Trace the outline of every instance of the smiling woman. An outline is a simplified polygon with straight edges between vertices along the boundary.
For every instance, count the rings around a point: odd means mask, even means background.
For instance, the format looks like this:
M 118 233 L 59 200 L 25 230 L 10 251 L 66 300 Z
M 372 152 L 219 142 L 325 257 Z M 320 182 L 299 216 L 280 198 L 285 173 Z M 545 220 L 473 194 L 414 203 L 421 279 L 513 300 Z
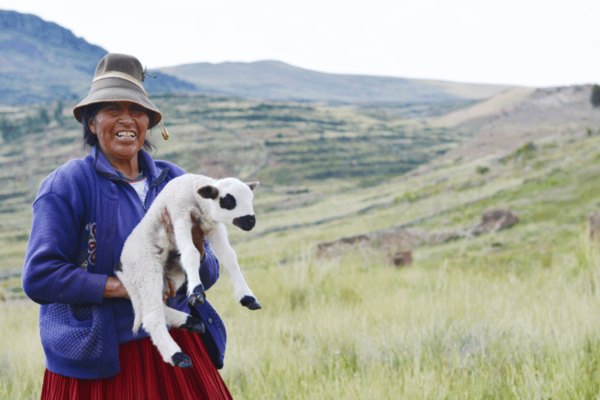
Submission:
M 123 101 L 118 102 L 101 103 L 101 107 L 93 118 L 87 119 L 87 126 L 93 135 L 96 135 L 100 150 L 114 168 L 129 178 L 135 179 L 140 174 L 137 154 L 146 142 L 146 135 L 150 119 L 148 110 L 137 104 Z
M 166 305 L 190 314 L 203 321 L 206 333 L 202 335 L 175 330 L 171 334 L 191 358 L 193 366 L 184 371 L 165 364 L 145 331 L 133 335 L 134 312 L 127 292 L 115 274 L 125 240 L 145 215 L 146 211 L 167 183 L 186 172 L 174 164 L 154 160 L 144 149 L 153 148 L 146 138 L 148 129 L 160 123 L 163 115 L 148 98 L 143 86 L 144 75 L 141 64 L 135 57 L 119 54 L 108 54 L 99 62 L 89 95 L 73 109 L 75 118 L 83 124 L 83 140 L 91 149 L 87 158 L 69 161 L 44 179 L 34 203 L 32 227 L 23 273 L 23 289 L 30 298 L 40 304 L 40 335 L 47 360 L 41 399 L 105 399 L 128 398 L 159 399 L 231 399 L 230 395 L 217 370 L 223 366 L 226 332 L 222 321 L 208 301 L 195 307 L 188 304 L 185 287 L 177 293 L 172 290 Z M 206 240 L 204 258 L 198 266 L 206 290 L 219 278 L 219 266 Z M 169 138 L 163 129 L 163 138 Z

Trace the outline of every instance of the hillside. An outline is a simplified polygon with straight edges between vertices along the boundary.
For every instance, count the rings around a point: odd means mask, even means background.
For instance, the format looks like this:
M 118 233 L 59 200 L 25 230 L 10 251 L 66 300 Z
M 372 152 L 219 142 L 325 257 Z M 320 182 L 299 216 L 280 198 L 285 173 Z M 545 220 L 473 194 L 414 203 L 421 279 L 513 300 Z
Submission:
M 458 110 L 432 120 L 431 126 L 444 126 L 450 129 L 457 128 L 474 137 L 462 146 L 447 153 L 437 162 L 442 163 L 459 158 L 464 161 L 502 157 L 529 142 L 542 142 L 547 143 L 560 140 L 570 134 L 585 132 L 589 129 L 595 132 L 600 123 L 600 109 L 594 108 L 590 101 L 591 85 L 549 88 L 515 88 L 471 107 Z
M 298 251 L 298 246 L 311 245 L 320 241 L 409 225 L 428 224 L 444 220 L 474 223 L 482 206 L 498 204 L 536 182 L 556 181 L 538 199 L 563 197 L 551 194 L 552 189 L 571 197 L 571 182 L 581 179 L 578 174 L 585 170 L 593 188 L 600 121 L 596 111 L 584 103 L 590 92 L 590 86 L 536 90 L 505 116 L 471 118 L 458 125 L 443 126 L 440 122 L 454 113 L 471 113 L 468 108 L 456 109 L 457 105 L 448 105 L 445 116 L 430 116 L 441 113 L 440 109 L 366 108 L 355 106 L 326 107 L 313 104 L 268 102 L 215 95 L 184 94 L 154 96 L 153 100 L 163 111 L 172 139 L 164 143 L 153 133 L 158 158 L 173 161 L 189 171 L 220 177 L 230 175 L 262 181 L 256 197 L 256 211 L 260 216 L 257 228 L 249 234 L 232 231 L 232 237 L 249 257 L 285 247 L 290 256 Z M 79 127 L 65 108 L 61 127 L 55 120 L 40 133 L 23 135 L 3 144 L 0 150 L 1 181 L 4 187 L 0 192 L 0 244 L 1 269 L 16 269 L 21 265 L 31 217 L 30 204 L 43 177 L 68 159 L 84 155 L 79 140 Z M 513 125 L 515 139 L 503 154 L 497 153 L 484 157 L 445 157 L 446 154 L 470 154 L 473 141 L 482 140 L 478 132 L 487 138 L 487 127 L 499 118 L 519 118 Z M 574 221 L 580 222 L 596 199 L 572 210 Z M 27 113 L 15 109 L 4 114 L 14 121 L 26 121 Z M 534 141 L 533 149 L 518 150 L 523 140 Z M 540 105 L 544 105 L 550 124 L 544 126 Z M 531 199 L 514 197 L 517 204 L 531 204 Z M 530 214 L 547 205 L 525 206 Z M 491 172 L 483 175 L 477 172 L 477 166 L 486 166 Z M 483 102 L 470 106 L 480 110 Z M 560 114 L 562 109 L 574 112 Z
M 104 49 L 75 36 L 72 32 L 54 23 L 45 21 L 34 15 L 0 10 L 0 104 L 11 105 L 52 101 L 57 99 L 70 100 L 82 98 L 88 93 L 91 80 L 99 60 L 108 52 Z M 146 88 L 149 93 L 180 92 L 193 91 L 197 88 L 192 84 L 161 73 L 154 73 L 158 79 L 148 79 Z
M 363 108 L 351 106 L 327 107 L 302 103 L 268 102 L 216 95 L 182 94 L 165 94 L 151 97 L 162 112 L 172 138 L 164 143 L 156 129 L 149 135 L 158 147 L 156 157 L 177 163 L 188 171 L 218 177 L 232 176 L 260 180 L 264 203 L 256 204 L 261 213 L 299 209 L 318 202 L 347 185 L 371 186 L 411 170 L 456 146 L 463 138 L 443 128 L 423 128 L 419 120 L 429 114 L 443 112 L 438 108 L 433 109 L 422 106 L 384 109 Z M 0 243 L 7 245 L 0 250 L 0 266 L 5 269 L 18 268 L 21 264 L 31 218 L 31 202 L 43 178 L 68 159 L 84 156 L 80 140 L 80 125 L 71 117 L 69 107 L 65 107 L 59 120 L 53 120 L 34 134 L 31 121 L 39 121 L 40 110 L 14 107 L 2 115 L 21 133 L 5 137 L 0 151 L 0 215 Z M 447 111 L 465 104 L 449 103 L 442 109 Z M 271 204 L 269 193 L 282 200 Z
M 229 62 L 215 64 L 209 63 L 200 63 L 161 68 L 160 71 L 193 83 L 200 87 L 211 89 L 219 93 L 247 97 L 281 100 L 360 102 L 427 103 L 454 100 L 485 99 L 512 87 L 499 85 L 472 84 L 388 77 L 334 74 L 312 71 L 276 61 L 260 61 L 251 63 Z

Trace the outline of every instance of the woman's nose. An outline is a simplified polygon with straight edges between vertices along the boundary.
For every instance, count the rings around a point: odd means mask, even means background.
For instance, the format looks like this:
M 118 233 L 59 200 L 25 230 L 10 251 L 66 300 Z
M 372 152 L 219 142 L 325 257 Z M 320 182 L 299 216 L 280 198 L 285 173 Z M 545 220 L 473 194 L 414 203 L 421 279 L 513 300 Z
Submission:
M 125 108 L 123 109 L 122 109 L 120 114 L 119 115 L 119 121 L 124 122 L 133 122 L 133 116 L 129 108 Z

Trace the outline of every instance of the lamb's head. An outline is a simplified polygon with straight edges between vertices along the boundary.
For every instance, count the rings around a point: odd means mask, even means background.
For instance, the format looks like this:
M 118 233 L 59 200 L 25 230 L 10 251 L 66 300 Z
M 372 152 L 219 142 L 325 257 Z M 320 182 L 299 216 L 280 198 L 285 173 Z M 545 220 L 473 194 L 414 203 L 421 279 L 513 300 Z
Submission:
M 218 222 L 227 223 L 232 224 L 246 231 L 250 231 L 255 225 L 256 221 L 252 204 L 253 196 L 253 190 L 258 186 L 259 182 L 245 183 L 235 178 L 227 178 L 216 181 L 213 185 L 202 186 L 197 193 L 203 198 L 213 200 L 215 203 L 213 215 L 213 219 Z

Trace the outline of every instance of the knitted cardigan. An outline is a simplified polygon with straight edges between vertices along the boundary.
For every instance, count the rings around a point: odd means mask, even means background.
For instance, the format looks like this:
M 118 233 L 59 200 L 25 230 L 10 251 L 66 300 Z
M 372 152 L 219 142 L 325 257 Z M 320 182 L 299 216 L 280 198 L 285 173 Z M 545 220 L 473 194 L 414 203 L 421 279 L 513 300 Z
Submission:
M 148 153 L 140 150 L 138 157 L 139 163 L 150 182 L 150 189 L 143 205 L 134 189 L 119 176 L 101 152 L 95 146 L 87 157 L 70 161 L 56 170 L 43 181 L 33 205 L 32 229 L 27 249 L 22 279 L 24 291 L 31 299 L 40 304 L 39 328 L 46 359 L 46 366 L 50 371 L 75 378 L 94 379 L 114 376 L 120 371 L 117 345 L 149 336 L 142 328 L 136 337 L 131 331 L 134 317 L 131 301 L 120 298 L 108 299 L 102 298 L 108 276 L 115 276 L 114 269 L 119 260 L 125 240 L 140 221 L 158 194 L 170 180 L 185 173 L 182 169 L 168 162 L 153 160 Z M 220 317 L 208 302 L 190 311 L 183 286 L 167 304 L 176 309 L 193 314 L 203 320 L 207 332 L 201 336 L 216 368 L 222 368 L 226 341 L 226 330 Z M 206 254 L 200 265 L 201 279 L 206 289 L 210 288 L 219 277 L 219 265 L 206 241 Z

